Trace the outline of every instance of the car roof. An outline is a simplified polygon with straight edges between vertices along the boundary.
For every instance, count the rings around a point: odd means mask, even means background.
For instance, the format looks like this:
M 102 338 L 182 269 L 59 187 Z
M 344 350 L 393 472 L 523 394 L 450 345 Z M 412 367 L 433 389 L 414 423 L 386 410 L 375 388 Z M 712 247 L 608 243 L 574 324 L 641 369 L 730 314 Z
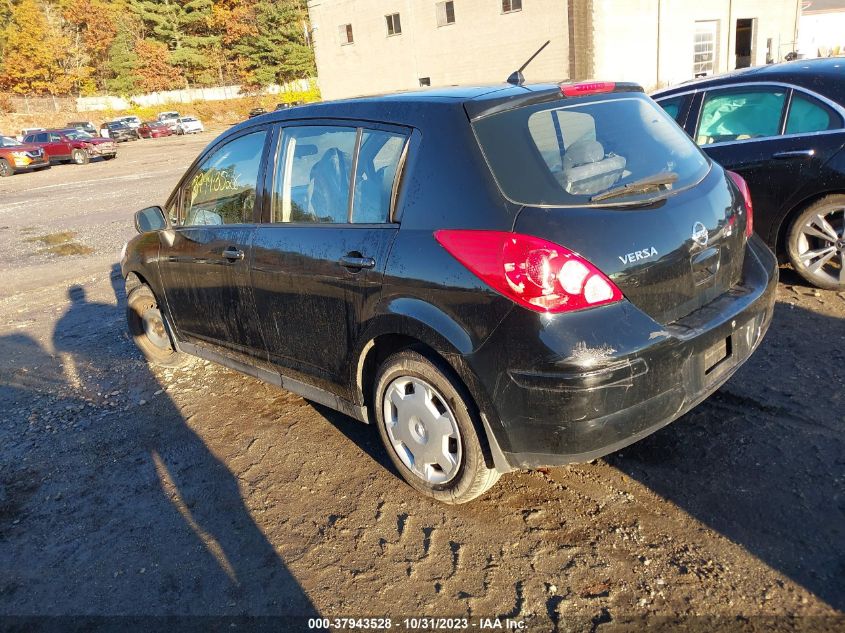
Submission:
M 824 58 L 787 62 L 743 69 L 715 76 L 697 79 L 654 92 L 651 96 L 655 98 L 662 98 L 670 95 L 703 90 L 708 88 L 722 85 L 761 82 L 770 82 L 789 83 L 812 90 L 842 103 L 845 99 L 845 58 Z
M 509 84 L 447 87 L 406 92 L 400 92 L 330 101 L 315 102 L 272 111 L 242 122 L 230 129 L 226 136 L 264 122 L 277 122 L 320 118 L 369 120 L 412 127 L 425 121 L 427 114 L 433 109 L 444 111 L 467 111 L 474 117 L 512 100 L 533 99 L 548 95 L 560 96 L 560 83 L 540 83 L 517 86 Z M 641 91 L 639 86 L 619 83 L 621 89 L 628 89 L 632 86 Z

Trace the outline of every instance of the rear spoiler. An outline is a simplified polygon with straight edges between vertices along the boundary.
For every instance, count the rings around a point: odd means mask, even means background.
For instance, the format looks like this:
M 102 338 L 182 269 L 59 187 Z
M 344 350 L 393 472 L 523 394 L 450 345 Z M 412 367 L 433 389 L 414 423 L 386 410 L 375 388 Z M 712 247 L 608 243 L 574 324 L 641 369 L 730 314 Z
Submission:
M 584 82 L 565 82 L 557 85 L 527 86 L 515 86 L 465 102 L 464 106 L 469 118 L 473 121 L 487 116 L 522 107 L 561 100 L 601 94 L 622 93 L 645 93 L 641 85 L 631 82 L 619 82 L 588 81 Z

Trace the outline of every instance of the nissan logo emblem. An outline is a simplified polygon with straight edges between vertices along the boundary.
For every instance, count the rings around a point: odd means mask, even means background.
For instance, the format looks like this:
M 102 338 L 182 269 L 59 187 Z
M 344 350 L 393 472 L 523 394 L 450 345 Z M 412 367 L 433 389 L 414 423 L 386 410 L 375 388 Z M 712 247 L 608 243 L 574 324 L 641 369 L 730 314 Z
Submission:
M 708 241 L 708 232 L 706 226 L 701 222 L 697 222 L 693 225 L 692 234 L 692 238 L 695 243 L 702 247 L 707 245 Z

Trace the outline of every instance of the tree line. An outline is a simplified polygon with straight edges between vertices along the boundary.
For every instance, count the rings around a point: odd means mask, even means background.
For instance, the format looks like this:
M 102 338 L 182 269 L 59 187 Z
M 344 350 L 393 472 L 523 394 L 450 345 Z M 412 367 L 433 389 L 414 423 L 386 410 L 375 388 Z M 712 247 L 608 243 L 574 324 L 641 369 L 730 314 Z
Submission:
M 21 95 L 66 95 L 83 96 L 104 93 L 126 95 L 181 88 L 238 83 L 252 89 L 316 75 L 306 0 L 0 0 L 0 90 Z

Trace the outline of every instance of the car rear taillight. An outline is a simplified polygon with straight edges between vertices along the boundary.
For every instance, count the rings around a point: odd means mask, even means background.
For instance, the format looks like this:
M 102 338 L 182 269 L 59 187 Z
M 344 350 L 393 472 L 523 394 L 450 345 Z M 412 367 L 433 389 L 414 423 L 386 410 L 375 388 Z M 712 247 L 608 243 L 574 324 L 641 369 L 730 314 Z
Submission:
M 750 192 L 747 183 L 743 177 L 736 173 L 728 170 L 726 170 L 728 175 L 736 185 L 742 194 L 744 199 L 746 210 L 746 226 L 745 233 L 746 237 L 750 237 L 753 233 L 753 207 Z
M 622 300 L 623 295 L 614 283 L 586 259 L 559 245 L 533 236 L 507 232 L 472 230 L 440 230 L 435 232 L 435 238 L 446 250 L 490 287 L 522 306 L 538 312 L 560 313 L 604 305 Z
M 583 83 L 565 84 L 560 85 L 562 95 L 568 97 L 574 97 L 608 93 L 613 92 L 616 87 L 615 82 L 581 82 Z

